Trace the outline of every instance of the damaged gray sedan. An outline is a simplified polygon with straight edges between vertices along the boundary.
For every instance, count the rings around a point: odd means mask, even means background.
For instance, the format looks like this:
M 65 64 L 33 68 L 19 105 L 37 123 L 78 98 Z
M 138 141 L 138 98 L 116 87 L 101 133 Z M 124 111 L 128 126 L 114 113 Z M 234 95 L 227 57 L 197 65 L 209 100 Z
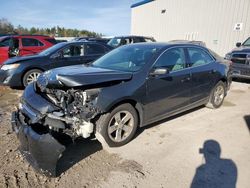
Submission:
M 41 75 L 37 81 L 27 86 L 21 99 L 18 110 L 12 114 L 12 125 L 21 143 L 20 150 L 35 167 L 47 175 L 56 175 L 56 164 L 66 148 L 62 138 L 65 135 L 73 140 L 79 137 L 87 138 L 93 135 L 104 145 L 112 147 L 121 146 L 129 142 L 133 137 L 137 128 L 198 106 L 206 104 L 214 109 L 221 106 L 231 83 L 229 64 L 224 61 L 213 56 L 206 48 L 191 44 L 142 43 L 125 46 L 115 49 L 89 65 L 80 65 L 50 70 Z

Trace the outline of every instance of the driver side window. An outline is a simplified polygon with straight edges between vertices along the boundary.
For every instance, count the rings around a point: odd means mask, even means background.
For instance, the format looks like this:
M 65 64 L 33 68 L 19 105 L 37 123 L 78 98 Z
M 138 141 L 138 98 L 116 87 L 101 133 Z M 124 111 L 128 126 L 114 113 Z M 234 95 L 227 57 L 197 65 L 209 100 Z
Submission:
M 155 62 L 154 68 L 167 68 L 170 72 L 172 71 L 176 71 L 181 70 L 185 68 L 185 56 L 184 49 L 182 48 L 175 48 L 168 50 L 163 53 L 159 58 L 156 63 Z
M 62 57 L 66 58 L 71 57 L 76 57 L 83 56 L 84 54 L 84 46 L 82 45 L 71 45 L 65 48 L 61 51 Z

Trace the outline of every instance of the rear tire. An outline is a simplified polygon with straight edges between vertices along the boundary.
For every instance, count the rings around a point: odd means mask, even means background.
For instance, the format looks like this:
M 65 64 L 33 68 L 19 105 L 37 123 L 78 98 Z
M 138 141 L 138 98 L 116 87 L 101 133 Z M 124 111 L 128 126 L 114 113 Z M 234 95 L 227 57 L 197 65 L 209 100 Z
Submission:
M 42 73 L 42 71 L 38 69 L 33 69 L 28 71 L 24 74 L 23 78 L 22 83 L 23 81 L 23 86 L 25 87 L 31 83 L 37 80 L 38 76 Z
M 115 108 L 110 112 L 102 115 L 100 117 L 96 122 L 96 134 L 95 134 L 98 141 L 102 143 L 103 147 L 109 146 L 110 147 L 118 147 L 126 144 L 130 141 L 131 141 L 137 129 L 138 123 L 138 116 L 136 111 L 132 105 L 128 103 L 119 106 Z
M 214 88 L 211 93 L 209 98 L 209 102 L 205 105 L 209 108 L 215 109 L 220 107 L 223 103 L 224 99 L 226 95 L 226 90 L 225 83 L 224 83 L 221 81 L 219 81 Z

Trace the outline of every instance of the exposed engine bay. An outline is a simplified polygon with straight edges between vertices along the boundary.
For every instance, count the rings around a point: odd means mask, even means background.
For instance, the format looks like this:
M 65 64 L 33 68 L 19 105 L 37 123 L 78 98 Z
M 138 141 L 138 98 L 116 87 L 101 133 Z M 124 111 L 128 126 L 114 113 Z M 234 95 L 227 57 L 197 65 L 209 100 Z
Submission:
M 49 113 L 44 117 L 41 124 L 48 127 L 51 130 L 68 134 L 73 138 L 80 136 L 84 138 L 88 138 L 93 132 L 94 126 L 91 121 L 97 114 L 102 113 L 97 109 L 96 105 L 100 89 L 89 89 L 84 91 L 80 90 L 70 89 L 65 91 L 56 89 L 47 89 L 42 95 L 54 104 L 60 108 L 60 110 Z
M 47 89 L 43 91 L 35 92 L 35 84 L 33 84 L 28 86 L 26 92 L 24 94 L 25 99 L 21 99 L 18 111 L 12 113 L 12 126 L 18 137 L 21 143 L 20 150 L 23 155 L 29 160 L 30 158 L 36 162 L 31 162 L 32 166 L 40 172 L 49 176 L 56 176 L 56 165 L 58 160 L 66 149 L 67 143 L 70 139 L 70 143 L 79 137 L 88 138 L 94 131 L 93 117 L 102 112 L 97 109 L 96 105 L 100 89 L 90 89 L 84 90 L 70 89 L 65 91 L 63 90 Z M 30 101 L 33 101 L 34 106 L 30 106 Z M 34 108 L 36 107 L 40 110 L 38 111 Z M 40 155 L 42 151 L 43 155 Z

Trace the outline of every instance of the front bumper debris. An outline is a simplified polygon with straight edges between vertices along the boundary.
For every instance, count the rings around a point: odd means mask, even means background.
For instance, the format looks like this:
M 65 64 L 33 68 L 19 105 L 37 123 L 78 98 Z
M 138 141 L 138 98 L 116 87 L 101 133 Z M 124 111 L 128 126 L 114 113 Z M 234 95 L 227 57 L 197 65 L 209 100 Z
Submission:
M 31 126 L 27 125 L 24 121 L 24 116 L 18 111 L 12 113 L 11 122 L 13 131 L 15 131 L 20 142 L 20 146 L 19 148 L 22 154 L 33 167 L 38 171 L 46 175 L 55 177 L 57 175 L 56 171 L 56 167 L 58 159 L 62 156 L 62 152 L 66 149 L 64 145 L 60 144 L 50 133 L 40 134 L 33 130 Z

